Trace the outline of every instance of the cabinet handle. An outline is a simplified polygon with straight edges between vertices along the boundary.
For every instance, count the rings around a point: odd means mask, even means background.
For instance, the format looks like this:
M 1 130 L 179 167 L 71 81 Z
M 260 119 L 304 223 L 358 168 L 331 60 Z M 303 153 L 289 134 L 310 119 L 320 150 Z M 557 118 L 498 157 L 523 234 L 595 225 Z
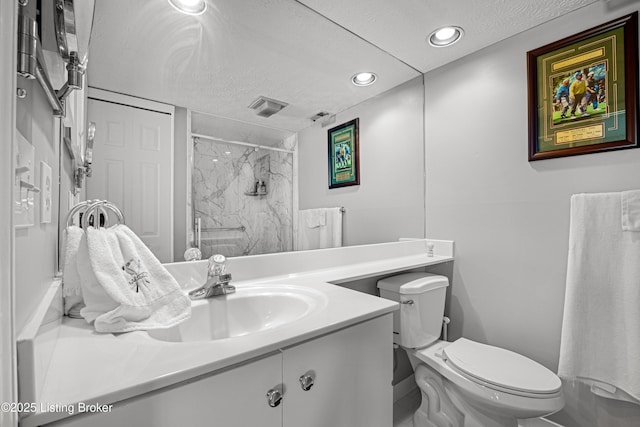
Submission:
M 307 391 L 311 389 L 311 388 L 314 384 L 315 377 L 315 373 L 311 372 L 309 372 L 299 377 L 299 380 L 302 390 Z
M 274 389 L 270 389 L 266 394 L 267 402 L 270 407 L 277 407 L 281 402 L 283 398 L 283 396 L 280 390 Z

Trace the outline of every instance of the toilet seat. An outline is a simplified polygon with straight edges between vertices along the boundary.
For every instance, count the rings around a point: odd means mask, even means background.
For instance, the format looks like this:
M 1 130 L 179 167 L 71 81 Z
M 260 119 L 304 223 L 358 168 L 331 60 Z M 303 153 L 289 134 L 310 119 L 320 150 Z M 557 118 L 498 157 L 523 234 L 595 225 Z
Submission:
M 495 390 L 520 396 L 544 398 L 559 392 L 561 388 L 561 382 L 555 374 L 540 364 L 517 353 L 504 349 L 475 342 L 464 338 L 460 338 L 443 349 L 442 355 L 444 362 L 457 372 L 472 381 Z

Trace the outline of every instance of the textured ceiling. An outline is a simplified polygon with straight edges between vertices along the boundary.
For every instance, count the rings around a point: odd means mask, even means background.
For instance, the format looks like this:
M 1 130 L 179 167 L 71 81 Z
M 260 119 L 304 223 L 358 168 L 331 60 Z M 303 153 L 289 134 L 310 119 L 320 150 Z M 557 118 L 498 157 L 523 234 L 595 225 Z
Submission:
M 298 0 L 339 25 L 346 28 L 402 61 L 423 72 L 428 71 L 557 17 L 599 0 L 392 0 L 356 0 L 338 1 L 316 0 Z M 464 38 L 453 46 L 446 48 L 433 48 L 425 41 L 430 33 L 437 28 L 449 25 L 458 26 L 464 29 Z
M 208 8 L 204 15 L 194 17 L 178 13 L 164 0 L 97 0 L 89 55 L 88 81 L 91 86 L 167 103 L 244 122 L 295 132 L 312 124 L 310 117 L 321 111 L 337 113 L 429 71 L 496 42 L 597 0 L 301 0 L 207 0 Z M 465 38 L 450 48 L 431 48 L 425 40 L 430 31 L 444 25 L 458 25 L 465 29 Z M 286 102 L 289 106 L 270 118 L 259 117 L 246 107 L 260 94 Z M 354 73 L 367 70 L 375 71 L 380 78 L 375 85 L 359 88 L 349 82 Z

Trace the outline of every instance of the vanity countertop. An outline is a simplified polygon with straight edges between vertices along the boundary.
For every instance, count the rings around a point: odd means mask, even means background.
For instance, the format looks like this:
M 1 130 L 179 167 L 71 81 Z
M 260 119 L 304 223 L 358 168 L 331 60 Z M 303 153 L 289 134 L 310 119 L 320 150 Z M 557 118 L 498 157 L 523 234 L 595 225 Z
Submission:
M 283 326 L 229 339 L 192 342 L 170 342 L 155 340 L 143 331 L 120 334 L 99 334 L 82 319 L 73 319 L 65 317 L 52 328 L 44 328 L 48 336 L 55 336 L 46 369 L 39 369 L 45 377 L 35 381 L 35 411 L 21 418 L 20 426 L 29 427 L 49 423 L 77 413 L 77 409 L 67 409 L 79 403 L 106 405 L 224 369 L 319 336 L 392 312 L 399 307 L 395 302 L 335 285 L 344 282 L 452 261 L 453 254 L 427 256 L 425 251 L 398 256 L 362 258 L 361 262 L 330 266 L 316 265 L 305 271 L 252 278 L 246 277 L 233 281 L 237 288 L 257 283 L 302 286 L 322 293 L 326 299 L 323 309 Z M 187 286 L 176 273 L 169 268 L 183 286 Z M 32 347 L 43 343 L 34 339 Z M 21 393 L 21 401 L 26 402 Z

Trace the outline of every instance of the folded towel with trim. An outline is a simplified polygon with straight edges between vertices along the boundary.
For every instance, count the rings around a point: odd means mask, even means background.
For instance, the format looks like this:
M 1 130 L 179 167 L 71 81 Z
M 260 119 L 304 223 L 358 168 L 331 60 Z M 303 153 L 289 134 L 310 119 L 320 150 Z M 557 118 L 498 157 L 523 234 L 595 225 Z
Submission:
M 64 310 L 64 314 L 73 317 L 80 317 L 79 311 L 84 305 L 82 294 L 81 278 L 78 272 L 78 252 L 84 232 L 79 226 L 71 225 L 65 229 L 65 240 L 63 256 L 64 256 L 63 267 L 63 282 Z
M 124 332 L 171 327 L 187 319 L 191 312 L 190 300 L 180 288 L 177 282 L 141 240 L 125 224 L 106 229 L 89 227 L 86 233 L 89 258 L 91 269 L 95 276 L 95 282 L 89 281 L 85 283 L 92 289 L 90 293 L 86 292 L 83 284 L 86 306 L 82 313 L 89 322 L 93 321 L 97 332 Z M 94 289 L 97 284 L 100 289 Z
M 626 191 L 621 193 L 622 223 L 622 229 L 625 231 L 640 231 L 640 190 L 635 190 L 631 191 Z

